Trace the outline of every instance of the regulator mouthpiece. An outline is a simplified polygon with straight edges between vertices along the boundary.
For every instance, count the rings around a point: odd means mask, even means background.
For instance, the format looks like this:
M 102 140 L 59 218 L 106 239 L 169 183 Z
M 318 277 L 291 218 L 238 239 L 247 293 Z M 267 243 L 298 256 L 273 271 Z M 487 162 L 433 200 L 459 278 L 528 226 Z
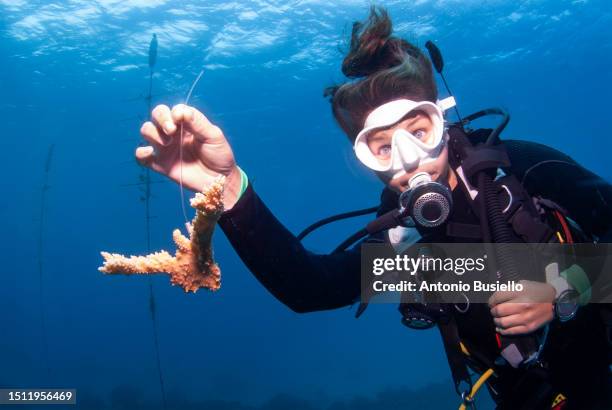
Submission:
M 449 188 L 442 184 L 432 181 L 431 176 L 424 171 L 413 176 L 409 181 L 409 189 L 401 194 L 399 200 L 399 206 L 402 214 L 407 215 L 407 219 L 411 219 L 414 225 L 418 228 L 423 228 L 428 229 L 435 228 L 443 224 L 448 220 L 452 207 L 452 197 Z M 406 220 L 406 226 L 411 225 Z

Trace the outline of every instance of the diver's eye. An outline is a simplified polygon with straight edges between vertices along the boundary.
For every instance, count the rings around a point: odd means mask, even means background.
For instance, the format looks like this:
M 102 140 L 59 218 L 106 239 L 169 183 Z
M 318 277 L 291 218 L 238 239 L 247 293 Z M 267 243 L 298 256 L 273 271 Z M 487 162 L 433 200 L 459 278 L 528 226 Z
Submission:
M 412 133 L 417 138 L 421 140 L 425 139 L 427 137 L 427 133 L 426 130 L 422 129 L 419 129 Z
M 391 153 L 391 145 L 387 144 L 380 147 L 377 152 L 377 155 L 383 158 L 387 158 L 390 157 Z

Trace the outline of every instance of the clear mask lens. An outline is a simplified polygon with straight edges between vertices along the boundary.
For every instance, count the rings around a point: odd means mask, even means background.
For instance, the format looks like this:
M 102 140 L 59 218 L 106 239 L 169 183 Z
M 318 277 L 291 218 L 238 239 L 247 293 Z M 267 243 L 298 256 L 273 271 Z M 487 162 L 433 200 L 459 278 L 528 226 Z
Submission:
M 442 142 L 444 131 L 443 113 L 439 106 L 428 101 L 417 102 L 409 100 L 396 100 L 382 105 L 371 112 L 365 122 L 364 128 L 356 138 L 354 148 L 356 154 L 360 161 L 370 168 L 376 171 L 388 171 L 399 166 L 400 161 L 408 161 L 408 166 L 418 160 L 425 160 L 438 149 Z M 433 139 L 429 138 L 427 142 L 422 140 L 425 136 L 421 134 L 423 130 L 416 131 L 417 136 L 405 129 L 399 129 L 394 132 L 391 143 L 391 156 L 389 160 L 385 160 L 371 151 L 369 144 L 368 137 L 379 130 L 391 127 L 416 110 L 425 112 L 430 118 L 433 125 Z

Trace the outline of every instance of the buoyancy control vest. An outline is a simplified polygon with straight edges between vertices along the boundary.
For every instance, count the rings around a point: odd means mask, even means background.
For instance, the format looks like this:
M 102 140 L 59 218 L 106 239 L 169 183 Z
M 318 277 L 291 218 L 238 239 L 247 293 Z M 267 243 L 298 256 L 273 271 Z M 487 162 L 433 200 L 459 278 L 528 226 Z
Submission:
M 606 241 L 612 230 L 612 187 L 602 179 L 581 166 L 569 157 L 547 146 L 527 141 L 507 140 L 493 147 L 481 148 L 481 161 L 467 158 L 491 135 L 491 130 L 483 129 L 465 131 L 461 126 L 449 127 L 449 164 L 455 169 L 461 166 L 465 180 L 473 187 L 479 183 L 469 179 L 488 167 L 498 200 L 502 207 L 503 221 L 510 229 L 511 241 L 524 242 L 539 242 L 556 241 L 553 233 L 559 231 L 573 236 L 576 241 Z M 414 323 L 425 318 L 429 325 L 439 324 L 457 391 L 465 394 L 471 386 L 466 366 L 466 349 L 470 351 L 467 364 L 478 371 L 495 366 L 495 359 L 499 354 L 499 341 L 486 306 L 474 307 L 474 315 L 456 315 L 446 306 L 431 304 L 421 311 L 422 306 L 403 302 L 399 307 L 404 324 Z M 482 208 L 471 196 L 467 184 L 461 184 L 452 197 L 464 200 L 465 205 L 453 208 L 465 210 L 468 217 L 460 222 L 453 218 L 444 227 L 443 235 L 458 241 L 479 241 L 490 240 L 480 224 Z M 369 233 L 378 232 L 368 238 L 367 242 L 383 242 L 386 237 L 380 230 L 380 218 L 391 213 L 398 207 L 398 195 L 386 187 L 382 192 L 380 206 L 331 217 L 313 225 L 299 235 L 300 239 L 317 227 L 336 220 L 377 211 L 378 219 L 343 242 L 335 251 L 341 251 Z M 548 385 L 541 374 L 546 372 L 532 368 L 529 373 L 531 382 L 521 382 L 531 386 L 538 379 L 542 385 Z M 357 311 L 357 317 L 363 312 L 368 303 L 364 300 Z M 565 224 L 563 220 L 569 216 L 576 224 Z M 464 379 L 468 385 L 468 389 L 460 390 L 460 385 Z M 491 384 L 496 383 L 493 376 Z M 568 193 L 567 187 L 573 187 Z
M 610 228 L 610 208 L 606 200 L 612 191 L 609 186 L 565 156 L 547 147 L 534 144 L 530 146 L 549 155 L 537 156 L 527 150 L 530 144 L 521 142 L 516 143 L 523 149 L 512 151 L 514 155 L 521 154 L 532 160 L 532 164 L 521 164 L 517 172 L 507 152 L 506 143 L 488 147 L 478 144 L 487 134 L 487 130 L 479 130 L 472 139 L 459 127 L 449 128 L 449 164 L 461 176 L 458 189 L 454 192 L 457 213 L 453 214 L 442 232 L 425 232 L 425 241 L 496 241 L 483 229 L 483 224 L 492 223 L 506 224 L 507 229 L 505 241 L 535 243 L 559 242 L 553 233 L 561 231 L 565 237 L 569 236 L 576 242 L 595 241 Z M 495 350 L 495 343 L 503 354 L 504 344 L 494 330 L 487 306 L 473 305 L 471 314 L 455 306 L 432 303 L 427 305 L 407 303 L 405 298 L 398 308 L 402 314 L 402 322 L 412 328 L 421 328 L 436 324 L 440 330 L 457 392 L 467 398 L 472 387 L 467 365 L 480 372 L 488 368 L 499 368 L 499 350 Z M 530 172 L 547 167 L 571 169 L 570 175 L 558 175 L 567 177 L 563 182 L 569 184 L 575 183 L 576 176 L 582 177 L 582 186 L 587 185 L 592 190 L 596 188 L 595 205 L 589 208 L 590 216 L 598 212 L 601 224 L 587 223 L 588 233 L 567 221 L 570 215 L 578 220 L 588 221 L 588 217 L 578 212 L 571 214 L 564 206 L 577 211 L 585 207 L 572 201 L 563 201 L 564 207 L 542 195 L 551 194 L 550 190 L 527 190 L 523 182 L 531 176 L 531 187 L 538 186 Z M 538 356 L 525 371 L 512 374 L 516 379 L 513 384 L 524 386 L 540 385 L 539 391 L 527 394 L 541 395 L 544 404 L 555 391 L 546 368 L 546 362 Z M 495 194 L 501 211 L 496 222 L 482 214 L 486 208 L 483 197 L 480 202 L 474 191 L 483 192 L 483 185 L 473 178 L 484 169 L 495 170 L 495 177 L 491 177 L 492 186 L 488 189 Z M 542 346 L 537 345 L 545 339 L 543 333 L 519 341 L 524 349 L 541 351 Z M 525 357 L 521 357 L 512 367 L 519 367 Z M 546 188 L 551 186 L 550 181 L 541 181 Z M 585 185 L 585 173 L 589 178 L 589 183 Z M 554 199 L 563 199 L 562 195 L 554 195 Z M 510 337 L 505 346 L 514 342 Z M 505 372 L 505 380 L 511 377 Z M 391 193 L 386 193 L 388 202 Z M 496 371 L 497 376 L 504 371 Z M 463 198 L 463 203 L 456 204 Z

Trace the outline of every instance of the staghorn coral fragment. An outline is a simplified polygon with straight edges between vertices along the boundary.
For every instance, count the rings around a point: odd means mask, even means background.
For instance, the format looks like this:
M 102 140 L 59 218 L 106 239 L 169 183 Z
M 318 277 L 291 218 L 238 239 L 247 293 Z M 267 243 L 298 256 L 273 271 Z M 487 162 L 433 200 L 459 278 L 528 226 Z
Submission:
M 210 187 L 201 193 L 197 193 L 190 201 L 191 206 L 196 209 L 196 214 L 191 224 L 186 225 L 189 237 L 184 236 L 178 228 L 173 231 L 173 239 L 177 249 L 174 256 L 164 250 L 144 256 L 125 256 L 120 254 L 100 252 L 105 261 L 100 271 L 109 274 L 149 274 L 166 273 L 170 275 L 171 284 L 180 286 L 187 292 L 194 292 L 203 287 L 214 291 L 220 289 L 220 269 L 213 259 L 212 238 L 215 226 L 223 211 L 223 204 L 222 200 L 225 177 L 220 175 Z

